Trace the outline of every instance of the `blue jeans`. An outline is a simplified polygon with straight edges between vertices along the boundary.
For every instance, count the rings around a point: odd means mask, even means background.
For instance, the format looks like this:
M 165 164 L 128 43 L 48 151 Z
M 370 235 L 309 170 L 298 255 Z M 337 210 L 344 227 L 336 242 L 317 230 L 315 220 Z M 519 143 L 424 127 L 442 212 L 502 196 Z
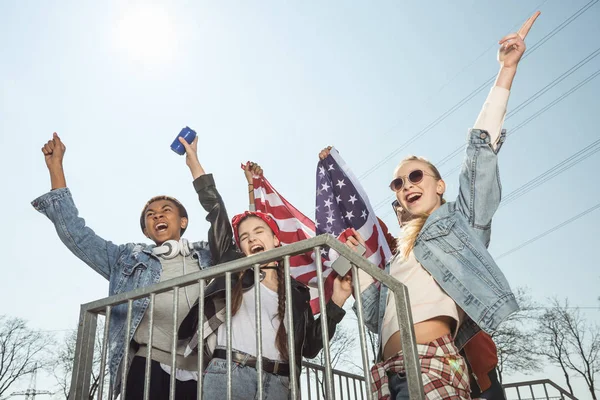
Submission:
M 213 358 L 208 365 L 204 372 L 204 378 L 202 392 L 203 398 L 208 399 L 227 399 L 227 361 L 223 359 Z M 256 369 L 252 367 L 238 364 L 234 362 L 232 365 L 232 399 L 237 400 L 258 399 L 257 394 L 257 381 L 258 375 Z M 270 400 L 289 399 L 289 377 L 282 376 L 269 373 L 263 371 L 263 398 Z
M 391 399 L 396 400 L 409 400 L 408 384 L 406 376 L 404 373 L 400 374 L 388 373 L 388 385 L 391 395 Z

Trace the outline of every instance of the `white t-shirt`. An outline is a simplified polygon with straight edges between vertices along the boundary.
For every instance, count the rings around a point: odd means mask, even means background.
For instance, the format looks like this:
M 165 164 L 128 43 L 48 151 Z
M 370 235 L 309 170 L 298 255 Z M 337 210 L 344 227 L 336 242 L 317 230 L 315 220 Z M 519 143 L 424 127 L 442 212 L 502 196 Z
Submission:
M 239 310 L 232 318 L 232 349 L 249 354 L 256 357 L 256 333 L 255 310 L 255 289 L 254 287 L 244 292 L 242 302 Z M 276 334 L 280 324 L 280 320 L 277 315 L 278 305 L 278 294 L 261 283 L 260 288 L 261 292 L 262 352 L 263 356 L 271 360 L 284 361 L 275 345 Z M 217 346 L 226 347 L 226 324 L 224 323 L 219 326 L 217 333 Z

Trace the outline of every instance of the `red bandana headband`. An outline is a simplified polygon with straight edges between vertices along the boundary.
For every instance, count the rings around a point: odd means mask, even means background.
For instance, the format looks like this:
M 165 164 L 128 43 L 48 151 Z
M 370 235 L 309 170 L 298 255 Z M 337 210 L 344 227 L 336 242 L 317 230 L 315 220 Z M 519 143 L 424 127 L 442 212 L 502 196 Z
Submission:
M 273 232 L 276 237 L 279 238 L 280 230 L 277 224 L 273 218 L 269 215 L 265 213 L 258 211 L 248 211 L 237 215 L 232 218 L 232 225 L 234 234 L 234 238 L 239 249 L 240 246 L 239 237 L 239 224 L 248 217 L 253 216 L 259 218 L 265 222 L 270 228 Z

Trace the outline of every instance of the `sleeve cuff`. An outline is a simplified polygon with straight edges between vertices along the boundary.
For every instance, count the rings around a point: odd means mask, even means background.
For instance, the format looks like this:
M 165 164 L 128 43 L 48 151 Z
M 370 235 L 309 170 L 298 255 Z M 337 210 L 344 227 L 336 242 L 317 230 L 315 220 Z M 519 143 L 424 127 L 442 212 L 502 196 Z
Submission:
M 31 202 L 32 206 L 38 211 L 42 211 L 48 207 L 54 200 L 60 199 L 64 197 L 71 197 L 70 191 L 66 186 L 65 188 L 61 188 L 53 190 L 42 195 L 37 198 Z
M 336 323 L 336 324 L 340 322 L 342 322 L 341 321 L 345 315 L 346 311 L 340 307 L 331 300 L 330 299 L 326 306 L 327 315 L 328 319 L 330 319 Z
M 214 179 L 212 174 L 204 174 L 199 177 L 193 181 L 193 186 L 197 193 L 198 193 L 206 188 L 210 186 L 215 186 L 215 184 Z

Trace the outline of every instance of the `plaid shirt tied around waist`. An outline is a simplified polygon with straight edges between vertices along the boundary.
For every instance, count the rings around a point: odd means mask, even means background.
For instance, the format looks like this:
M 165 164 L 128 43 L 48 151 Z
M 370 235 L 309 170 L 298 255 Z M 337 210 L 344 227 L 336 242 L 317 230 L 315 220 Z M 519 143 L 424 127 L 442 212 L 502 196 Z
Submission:
M 427 344 L 417 344 L 417 350 L 421 366 L 421 371 L 425 394 L 425 398 L 429 400 L 441 400 L 451 399 L 455 400 L 470 399 L 469 375 L 466 364 L 454 343 L 451 335 L 445 335 Z M 376 364 L 371 368 L 372 386 L 372 391 L 378 399 L 387 400 L 391 398 L 388 382 L 388 374 L 401 374 L 405 373 L 403 354 L 399 353 L 385 361 Z

